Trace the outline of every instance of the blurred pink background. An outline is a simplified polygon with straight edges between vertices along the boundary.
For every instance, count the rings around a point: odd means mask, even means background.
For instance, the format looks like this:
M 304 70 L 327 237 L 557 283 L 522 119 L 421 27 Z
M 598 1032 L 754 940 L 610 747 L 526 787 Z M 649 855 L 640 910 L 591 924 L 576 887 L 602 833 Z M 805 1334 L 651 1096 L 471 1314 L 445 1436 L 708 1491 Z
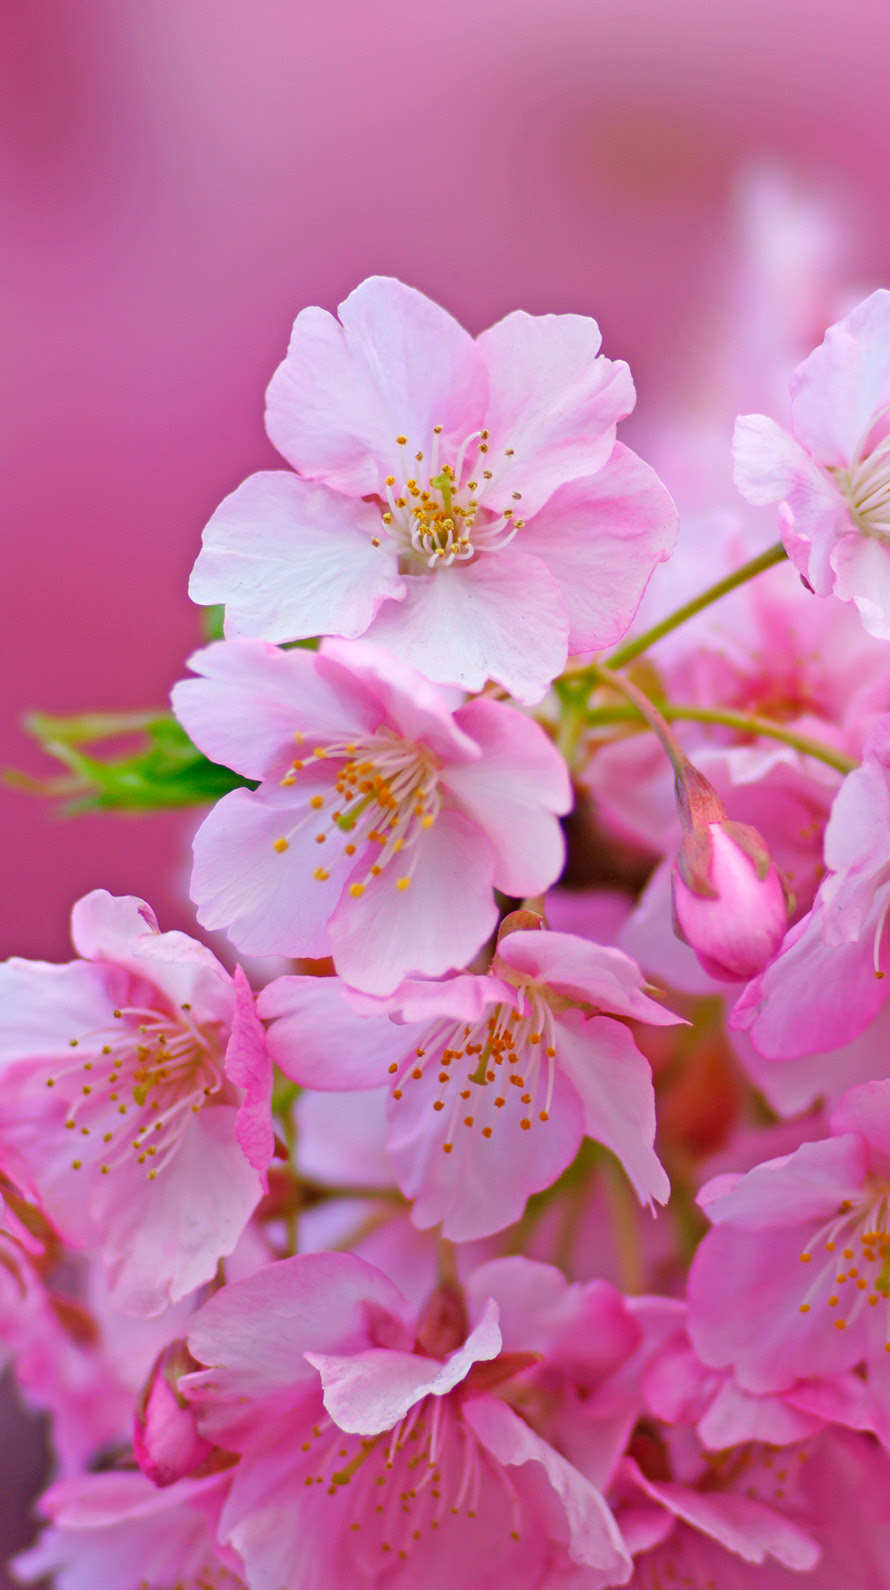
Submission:
M 3 323 L 0 627 L 0 762 L 48 772 L 18 727 L 21 713 L 162 704 L 201 628 L 185 584 L 209 511 L 249 470 L 275 463 L 262 429 L 262 397 L 298 309 L 310 302 L 332 307 L 368 272 L 392 272 L 434 295 L 476 331 L 511 308 L 595 313 L 609 354 L 630 358 L 640 393 L 638 437 L 683 385 L 731 250 L 732 196 L 740 170 L 775 161 L 855 218 L 848 241 L 852 274 L 866 282 L 890 281 L 890 113 L 886 90 L 890 9 L 876 0 L 449 0 L 156 0 L 0 0 L 0 311 Z M 166 926 L 190 926 L 182 892 L 190 817 L 55 819 L 44 804 L 0 790 L 0 954 L 65 958 L 70 902 L 94 885 L 148 897 Z M 4 1401 L 3 1548 L 27 1531 L 25 1500 L 41 1462 L 38 1429 L 21 1425 Z
M 284 351 L 292 317 L 307 302 L 332 307 L 366 273 L 393 272 L 438 298 L 475 331 L 513 307 L 595 313 L 609 354 L 629 357 L 637 379 L 642 423 L 672 397 L 690 366 L 689 336 L 728 256 L 732 189 L 740 168 L 770 158 L 850 204 L 860 217 L 853 248 L 857 273 L 870 281 L 890 278 L 890 115 L 885 88 L 890 16 L 885 4 L 806 0 L 452 0 L 448 8 L 414 0 L 107 0 L 1 0 L 4 44 L 0 57 L 0 292 L 3 320 L 2 572 L 0 762 L 49 772 L 18 727 L 25 708 L 59 711 L 161 704 L 201 631 L 185 585 L 209 511 L 249 471 L 275 462 L 262 428 L 263 388 Z M 189 817 L 88 817 L 68 824 L 22 793 L 0 791 L 0 953 L 64 958 L 70 902 L 93 885 L 148 896 L 166 925 L 189 925 L 182 891 Z

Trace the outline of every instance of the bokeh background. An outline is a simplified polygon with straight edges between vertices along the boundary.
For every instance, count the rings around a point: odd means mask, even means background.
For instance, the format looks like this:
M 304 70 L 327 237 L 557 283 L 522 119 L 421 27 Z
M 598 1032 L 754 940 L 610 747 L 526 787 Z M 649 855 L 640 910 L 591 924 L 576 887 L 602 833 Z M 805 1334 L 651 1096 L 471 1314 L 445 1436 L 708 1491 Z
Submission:
M 853 279 L 890 282 L 890 10 L 884 0 L 456 0 L 28 0 L 0 0 L 0 406 L 0 763 L 49 772 L 20 729 L 21 713 L 161 704 L 201 631 L 185 585 L 208 513 L 249 471 L 275 463 L 262 426 L 263 392 L 302 305 L 334 306 L 366 273 L 392 272 L 427 291 L 477 331 L 512 308 L 594 313 L 604 329 L 606 352 L 630 359 L 639 391 L 636 445 L 678 398 L 707 351 L 709 317 L 731 277 L 739 195 L 753 169 L 782 171 L 833 208 Z M 0 790 L 0 953 L 64 959 L 70 902 L 95 885 L 148 897 L 166 926 L 190 925 L 183 884 L 190 819 L 173 813 L 141 820 L 94 816 L 64 823 L 27 795 Z M 38 1461 L 38 1441 L 0 1412 L 7 1461 L 0 1493 L 0 1533 L 11 1546 Z M 749 333 L 740 308 L 739 350 Z

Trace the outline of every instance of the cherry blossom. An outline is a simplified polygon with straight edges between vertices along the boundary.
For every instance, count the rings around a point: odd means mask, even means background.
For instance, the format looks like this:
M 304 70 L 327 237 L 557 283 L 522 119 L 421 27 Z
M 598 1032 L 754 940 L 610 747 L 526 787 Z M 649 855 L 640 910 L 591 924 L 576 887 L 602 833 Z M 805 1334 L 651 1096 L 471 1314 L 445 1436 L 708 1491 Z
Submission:
M 765 1056 L 791 1059 L 838 1048 L 859 1037 L 878 1013 L 887 997 L 883 978 L 888 967 L 887 919 L 890 908 L 890 717 L 878 721 L 865 746 L 863 764 L 847 776 L 835 800 L 825 833 L 824 854 L 827 873 L 810 914 L 791 929 L 777 958 L 747 987 L 733 1014 L 732 1025 L 748 1033 L 756 1049 Z
M 213 1277 L 219 1258 L 232 1251 L 261 1195 L 273 1144 L 269 1105 L 271 1070 L 251 991 L 239 969 L 233 978 L 203 945 L 181 933 L 161 933 L 149 905 L 132 897 L 116 898 L 99 889 L 78 902 L 72 914 L 72 939 L 81 959 L 60 966 L 14 959 L 0 966 L 0 1058 L 3 1068 L 3 1097 L 0 1106 L 0 1164 L 37 1204 L 66 1243 L 101 1250 L 117 1305 L 136 1313 L 156 1313 Z
M 132 1590 L 138 1585 L 151 1590 L 237 1590 L 246 1590 L 236 1553 L 215 1541 L 216 1526 L 230 1481 L 225 1473 L 200 1480 L 185 1480 L 167 1489 L 157 1489 L 141 1473 L 130 1471 L 84 1474 L 58 1483 L 41 1497 L 40 1509 L 50 1522 L 35 1546 L 15 1558 L 16 1575 L 26 1582 L 42 1581 L 51 1573 L 59 1590 Z
M 834 1106 L 825 1140 L 804 1143 L 792 1154 L 762 1163 L 743 1176 L 721 1175 L 704 1187 L 698 1199 L 714 1226 L 697 1251 L 690 1275 L 690 1336 L 701 1359 L 716 1368 L 731 1367 L 741 1389 L 757 1393 L 783 1390 L 802 1378 L 828 1378 L 860 1364 L 870 1366 L 869 1380 L 882 1413 L 879 1422 L 885 1436 L 890 1385 L 890 1227 L 887 1220 L 890 1183 L 890 1081 L 874 1081 L 853 1088 Z
M 653 1148 L 655 1115 L 650 1070 L 624 1020 L 629 1018 L 665 1027 L 681 1020 L 646 994 L 638 968 L 624 953 L 565 934 L 521 929 L 502 933 L 489 975 L 463 975 L 437 983 L 406 983 L 386 1000 L 359 999 L 335 979 L 283 977 L 264 988 L 257 1008 L 269 1027 L 270 1054 L 292 1080 L 316 1089 L 371 1089 L 389 1081 L 389 1153 L 401 1190 L 413 1201 L 412 1218 L 421 1228 L 442 1222 L 445 1235 L 461 1242 L 499 1230 L 519 1217 L 530 1193 L 550 1184 L 572 1160 L 585 1134 L 610 1148 L 620 1159 L 642 1202 L 666 1201 L 670 1186 Z
M 795 371 L 791 379 L 791 435 L 763 415 L 748 415 L 738 420 L 734 442 L 736 483 L 744 496 L 754 504 L 780 502 L 780 525 L 788 554 L 817 596 L 831 595 L 855 603 L 866 631 L 883 639 L 890 638 L 890 362 L 890 291 L 879 289 L 826 332 L 824 341 Z
M 581 315 L 509 315 L 474 341 L 442 308 L 395 280 L 374 276 L 355 289 L 334 317 L 319 308 L 307 308 L 296 319 L 287 356 L 269 386 L 267 416 L 269 436 L 297 473 L 263 472 L 249 478 L 220 506 L 207 527 L 189 593 L 199 603 L 226 603 L 226 636 L 289 641 L 326 632 L 354 639 L 363 633 L 435 681 L 479 691 L 491 677 L 522 701 L 538 701 L 571 653 L 612 645 L 627 629 L 654 566 L 671 552 L 676 533 L 676 510 L 651 469 L 615 440 L 617 423 L 633 408 L 634 392 L 627 365 L 602 357 L 597 323 Z
M 565 849 L 557 819 L 572 803 L 566 765 L 542 729 L 515 709 L 485 698 L 457 706 L 452 697 L 368 643 L 326 642 L 319 653 L 282 651 L 264 642 L 218 642 L 191 659 L 201 678 L 181 682 L 174 690 L 175 711 L 202 751 L 260 783 L 258 790 L 236 789 L 216 805 L 196 835 L 192 892 L 204 927 L 224 927 L 238 948 L 250 953 L 320 957 L 332 952 L 340 974 L 355 988 L 389 994 L 406 975 L 436 976 L 468 962 L 497 926 L 494 887 L 514 896 L 535 895 L 556 881 Z
M 351 1254 L 325 1254 L 286 1259 L 219 1293 L 197 1314 L 188 1340 L 192 1353 L 208 1367 L 180 1382 L 195 1404 L 203 1434 L 241 1455 L 221 1521 L 221 1537 L 243 1557 L 251 1590 L 307 1589 L 323 1583 L 401 1588 L 421 1581 L 432 1590 L 506 1582 L 525 1590 L 543 1590 L 585 1570 L 598 1570 L 616 1585 L 628 1581 L 632 1564 L 600 1490 L 536 1430 L 537 1387 L 545 1365 L 594 1384 L 633 1350 L 640 1332 L 608 1288 L 569 1289 L 556 1271 L 519 1259 L 477 1274 L 471 1292 L 443 1284 L 417 1315 L 383 1274 Z M 598 1445 L 605 1470 L 615 1464 L 616 1429 L 607 1422 Z M 539 1399 L 542 1413 L 563 1400 L 555 1390 Z

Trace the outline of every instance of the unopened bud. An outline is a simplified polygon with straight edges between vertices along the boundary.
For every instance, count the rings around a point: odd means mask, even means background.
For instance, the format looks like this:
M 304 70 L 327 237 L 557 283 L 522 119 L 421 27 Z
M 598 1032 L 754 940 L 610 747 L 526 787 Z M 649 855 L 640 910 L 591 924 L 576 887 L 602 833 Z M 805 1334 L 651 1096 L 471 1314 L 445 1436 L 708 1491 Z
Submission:
M 198 1433 L 194 1411 L 178 1390 L 179 1377 L 199 1367 L 190 1355 L 184 1341 L 174 1341 L 162 1351 L 152 1368 L 140 1394 L 134 1422 L 134 1449 L 140 1468 L 156 1486 L 165 1487 L 201 1469 L 216 1450 Z
M 785 891 L 762 837 L 754 828 L 725 819 L 691 827 L 682 840 L 671 876 L 675 931 L 694 951 L 705 972 L 720 981 L 747 981 L 756 975 L 777 953 L 787 929 L 788 907 Z

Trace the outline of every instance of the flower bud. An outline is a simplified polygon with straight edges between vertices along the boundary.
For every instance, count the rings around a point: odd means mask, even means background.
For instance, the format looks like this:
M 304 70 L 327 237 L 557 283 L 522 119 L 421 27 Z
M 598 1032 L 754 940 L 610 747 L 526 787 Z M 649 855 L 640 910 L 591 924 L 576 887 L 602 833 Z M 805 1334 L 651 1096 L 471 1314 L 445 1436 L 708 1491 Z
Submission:
M 762 838 L 754 828 L 725 819 L 696 825 L 684 836 L 673 868 L 672 889 L 675 931 L 694 951 L 707 974 L 722 981 L 747 981 L 757 974 L 778 951 L 787 928 L 788 908 L 785 890 Z
M 173 1341 L 163 1350 L 155 1362 L 140 1393 L 134 1423 L 134 1449 L 140 1468 L 155 1485 L 163 1488 L 199 1471 L 216 1449 L 198 1433 L 194 1411 L 177 1389 L 180 1376 L 199 1367 L 190 1355 L 184 1341 Z

